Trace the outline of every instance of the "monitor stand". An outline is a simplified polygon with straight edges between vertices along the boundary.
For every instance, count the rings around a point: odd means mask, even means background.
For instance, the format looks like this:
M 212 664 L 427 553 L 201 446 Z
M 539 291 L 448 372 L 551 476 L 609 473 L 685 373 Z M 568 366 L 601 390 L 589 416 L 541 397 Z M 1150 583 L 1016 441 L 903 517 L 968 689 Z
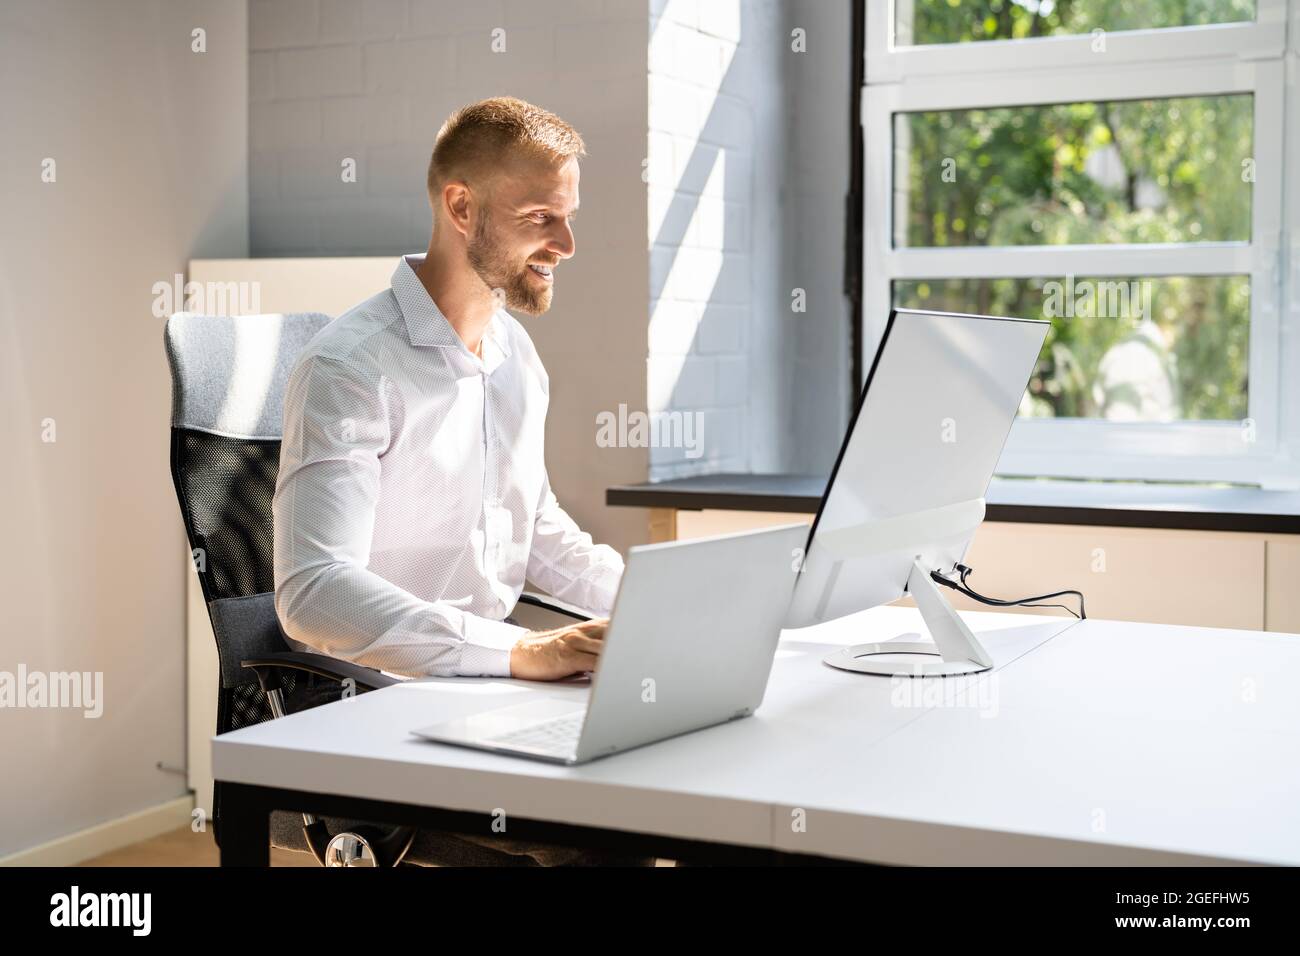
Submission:
M 826 656 L 823 662 L 839 669 L 882 676 L 923 678 L 957 676 L 982 672 L 993 668 L 993 660 L 940 591 L 926 566 L 917 557 L 908 578 L 906 590 L 914 599 L 934 642 L 889 642 L 857 645 L 840 649 Z M 914 660 L 872 660 L 884 656 L 906 655 Z

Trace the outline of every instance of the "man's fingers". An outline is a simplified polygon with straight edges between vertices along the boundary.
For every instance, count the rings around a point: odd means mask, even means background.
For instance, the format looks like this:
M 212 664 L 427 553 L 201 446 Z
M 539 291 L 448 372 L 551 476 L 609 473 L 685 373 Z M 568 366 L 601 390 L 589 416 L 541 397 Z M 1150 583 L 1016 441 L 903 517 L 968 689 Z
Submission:
M 566 638 L 565 642 L 567 647 L 578 653 L 594 657 L 598 656 L 603 648 L 603 640 L 580 634 L 576 634 Z

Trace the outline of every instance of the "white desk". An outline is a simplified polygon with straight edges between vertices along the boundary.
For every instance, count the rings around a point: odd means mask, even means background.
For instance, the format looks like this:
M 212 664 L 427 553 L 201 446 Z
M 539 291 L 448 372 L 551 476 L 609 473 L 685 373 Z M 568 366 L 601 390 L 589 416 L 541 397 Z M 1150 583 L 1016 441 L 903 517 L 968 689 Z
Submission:
M 266 864 L 268 810 L 300 810 L 422 825 L 490 828 L 493 811 L 504 810 L 510 836 L 600 844 L 603 839 L 666 857 L 728 851 L 738 859 L 781 859 L 782 852 L 891 864 L 1107 864 L 1300 863 L 1300 636 L 988 613 L 964 614 L 996 660 L 995 670 L 975 678 L 900 682 L 830 669 L 819 661 L 834 646 L 888 639 L 921 626 L 915 610 L 889 607 L 784 636 L 763 706 L 752 717 L 576 767 L 558 766 L 421 741 L 408 730 L 475 709 L 546 695 L 585 696 L 586 686 L 469 679 L 409 682 L 213 738 L 214 776 L 235 785 L 223 788 L 222 864 Z

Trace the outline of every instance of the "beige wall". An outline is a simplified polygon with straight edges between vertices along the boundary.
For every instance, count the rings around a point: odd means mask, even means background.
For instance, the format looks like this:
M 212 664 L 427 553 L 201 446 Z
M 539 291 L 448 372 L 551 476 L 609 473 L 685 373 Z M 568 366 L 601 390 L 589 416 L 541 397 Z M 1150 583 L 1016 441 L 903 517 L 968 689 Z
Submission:
M 247 17 L 245 0 L 7 0 L 0 8 L 0 204 L 5 222 L 0 238 L 0 442 L 5 454 L 0 474 L 0 671 L 103 671 L 104 716 L 87 720 L 80 710 L 0 709 L 0 856 L 173 799 L 185 793 L 185 778 L 156 768 L 184 762 L 184 537 L 168 470 L 169 381 L 162 345 L 162 320 L 152 316 L 153 284 L 184 272 L 191 256 L 241 256 L 247 253 Z M 206 53 L 191 52 L 191 29 L 206 30 Z M 56 182 L 41 182 L 42 160 L 54 158 Z M 54 442 L 42 441 L 43 419 L 54 419 Z
M 1084 592 L 1089 617 L 1152 623 L 1300 633 L 1300 601 L 1296 597 L 1295 581 L 1300 580 L 1300 540 L 1295 535 L 1020 523 L 985 521 L 978 529 L 964 562 L 975 570 L 969 585 L 984 595 L 1007 598 L 1072 588 Z M 813 515 L 711 510 L 697 511 L 654 509 L 650 527 L 657 540 L 688 539 L 812 519 Z M 961 610 L 989 610 L 986 606 L 948 590 L 943 595 Z M 1069 612 L 1050 608 L 1007 608 L 1009 612 L 1063 616 Z M 1077 610 L 1077 598 L 1069 597 L 1060 601 Z

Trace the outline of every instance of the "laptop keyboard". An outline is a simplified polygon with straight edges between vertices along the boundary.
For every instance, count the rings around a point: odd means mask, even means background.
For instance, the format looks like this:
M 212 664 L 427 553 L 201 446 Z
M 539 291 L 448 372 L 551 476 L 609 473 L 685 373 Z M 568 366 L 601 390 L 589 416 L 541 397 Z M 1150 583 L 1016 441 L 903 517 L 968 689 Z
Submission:
M 586 711 L 578 711 L 572 714 L 550 719 L 489 738 L 491 744 L 504 747 L 534 750 L 558 756 L 572 756 L 576 750 Z

